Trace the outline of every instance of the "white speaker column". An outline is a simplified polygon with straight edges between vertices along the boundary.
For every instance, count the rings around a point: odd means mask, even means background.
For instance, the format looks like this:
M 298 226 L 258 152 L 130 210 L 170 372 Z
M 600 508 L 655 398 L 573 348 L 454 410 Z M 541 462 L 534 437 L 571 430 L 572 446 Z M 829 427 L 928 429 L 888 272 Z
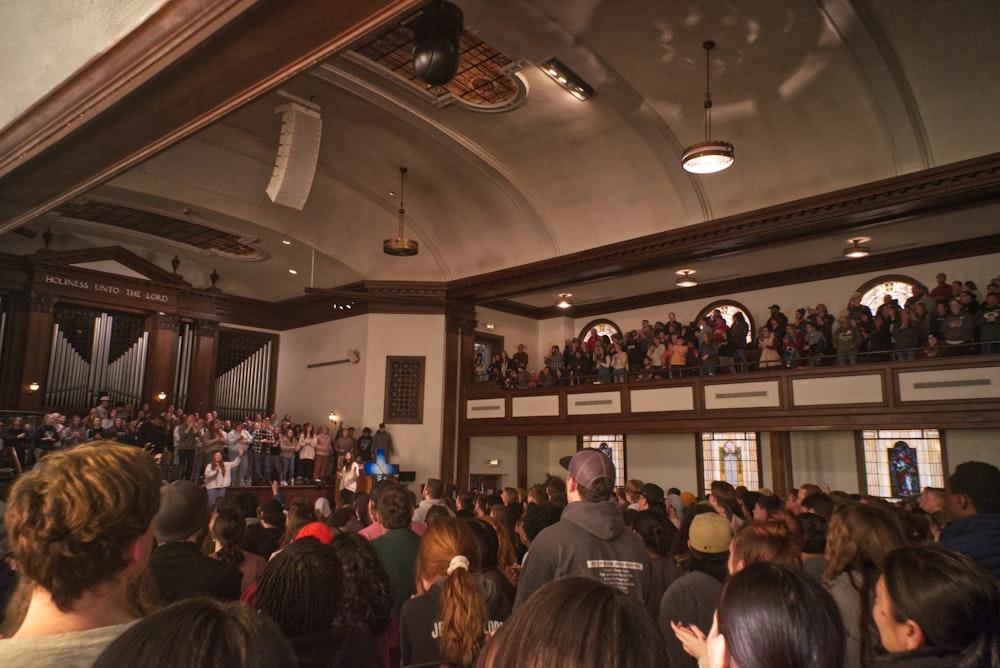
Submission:
M 278 149 L 273 173 L 266 191 L 270 199 L 275 203 L 299 210 L 303 209 L 314 179 L 321 139 L 322 121 L 318 106 L 311 104 L 311 108 L 297 102 L 291 102 L 276 107 L 275 112 L 283 115 Z

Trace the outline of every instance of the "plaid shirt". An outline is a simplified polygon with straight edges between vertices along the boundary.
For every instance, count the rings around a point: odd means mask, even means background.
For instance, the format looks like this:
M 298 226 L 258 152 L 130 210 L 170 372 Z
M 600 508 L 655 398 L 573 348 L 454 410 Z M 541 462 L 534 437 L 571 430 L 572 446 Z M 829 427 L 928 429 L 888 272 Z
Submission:
M 253 439 L 251 443 L 251 451 L 256 454 L 262 454 L 266 452 L 276 440 L 273 428 L 266 428 L 262 427 L 254 432 Z

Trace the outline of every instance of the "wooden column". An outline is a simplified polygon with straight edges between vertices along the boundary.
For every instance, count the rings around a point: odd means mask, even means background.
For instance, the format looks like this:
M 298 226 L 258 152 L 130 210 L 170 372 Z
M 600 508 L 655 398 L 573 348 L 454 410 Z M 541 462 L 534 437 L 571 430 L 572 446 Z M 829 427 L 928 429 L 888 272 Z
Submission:
M 527 447 L 528 439 L 527 435 L 519 435 L 517 446 L 517 482 L 516 486 L 520 488 L 527 488 L 527 464 L 528 456 Z
M 780 498 L 784 499 L 793 488 L 794 490 L 792 463 L 790 444 L 790 432 L 770 432 L 769 437 L 770 442 L 771 466 L 774 493 Z
M 444 383 L 442 444 L 440 474 L 443 482 L 456 484 L 461 489 L 467 489 L 469 478 L 469 439 L 460 433 L 459 424 L 462 417 L 461 411 L 464 403 L 464 385 L 473 375 L 474 337 L 476 322 L 474 318 L 474 305 L 467 302 L 449 302 L 446 308 L 446 341 Z
M 175 379 L 178 350 L 178 339 L 179 317 L 174 314 L 154 314 L 147 317 L 145 327 L 149 335 L 149 344 L 146 359 L 146 365 L 143 389 L 143 400 L 153 405 L 158 405 L 157 394 L 162 391 L 168 396 L 159 411 L 165 409 L 167 404 L 174 402 L 173 392 L 175 387 Z
M 21 371 L 17 406 L 19 410 L 32 411 L 45 411 L 44 401 L 45 389 L 49 367 L 49 360 L 52 338 L 55 299 L 51 297 L 32 293 L 30 298 L 24 346 L 23 366 Z M 39 383 L 40 389 L 35 392 L 30 392 L 28 385 L 33 382 Z
M 15 294 L 4 305 L 7 318 L 0 347 L 0 385 L 0 406 L 15 409 L 21 409 L 20 403 L 24 387 L 22 382 L 30 307 L 27 295 Z
M 187 404 L 184 408 L 186 413 L 194 411 L 203 413 L 211 407 L 212 392 L 218 339 L 218 323 L 210 321 L 199 321 L 197 325 L 191 364 Z

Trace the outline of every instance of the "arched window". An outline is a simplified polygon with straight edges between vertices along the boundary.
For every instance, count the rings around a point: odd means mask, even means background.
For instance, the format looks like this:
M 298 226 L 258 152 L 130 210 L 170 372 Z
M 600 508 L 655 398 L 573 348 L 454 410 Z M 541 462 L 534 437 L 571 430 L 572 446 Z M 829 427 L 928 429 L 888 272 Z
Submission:
M 580 341 L 585 344 L 594 336 L 601 337 L 606 336 L 610 339 L 616 336 L 621 336 L 622 332 L 618 325 L 612 321 L 607 319 L 599 319 L 590 322 L 582 328 L 579 337 Z
M 756 329 L 754 322 L 748 309 L 743 305 L 731 300 L 721 300 L 709 304 L 700 311 L 695 321 L 695 323 L 712 314 L 715 310 L 719 311 L 727 326 L 731 326 L 736 313 L 741 313 L 747 322 L 749 328 L 746 342 L 750 343 Z
M 862 295 L 861 303 L 869 308 L 874 315 L 885 301 L 887 297 L 892 301 L 896 301 L 901 308 L 913 294 L 913 286 L 918 282 L 909 276 L 899 275 L 888 275 L 866 282 L 858 290 Z

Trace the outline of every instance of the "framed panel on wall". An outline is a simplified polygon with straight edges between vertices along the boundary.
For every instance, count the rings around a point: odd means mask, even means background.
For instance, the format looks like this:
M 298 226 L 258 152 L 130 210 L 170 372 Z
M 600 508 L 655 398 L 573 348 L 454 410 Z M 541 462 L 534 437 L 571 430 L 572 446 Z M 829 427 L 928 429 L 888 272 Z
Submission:
M 424 385 L 425 367 L 426 358 L 422 356 L 386 356 L 386 367 L 384 411 L 383 421 L 387 424 L 423 424 Z

